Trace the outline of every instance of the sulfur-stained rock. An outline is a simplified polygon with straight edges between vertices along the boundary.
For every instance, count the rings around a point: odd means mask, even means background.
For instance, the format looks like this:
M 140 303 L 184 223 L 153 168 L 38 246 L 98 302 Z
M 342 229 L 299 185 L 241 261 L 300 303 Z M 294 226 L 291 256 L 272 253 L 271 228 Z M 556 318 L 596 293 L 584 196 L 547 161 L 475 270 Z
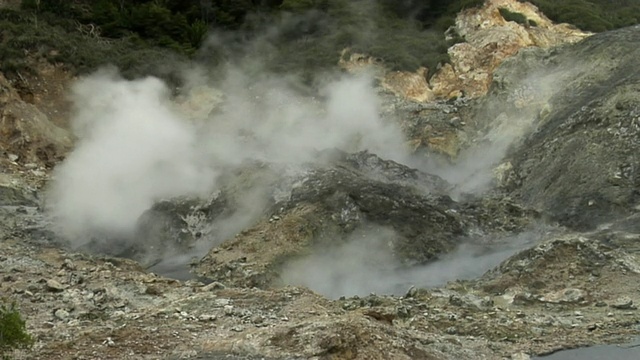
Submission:
M 575 43 L 591 35 L 563 24 L 555 25 L 534 6 L 529 3 L 512 0 L 489 0 L 482 7 L 467 10 L 460 13 L 456 19 L 455 32 L 466 41 L 453 45 L 448 52 L 451 59 L 451 65 L 446 65 L 437 72 L 430 81 L 430 86 L 435 96 L 442 98 L 449 98 L 458 91 L 471 98 L 475 98 L 486 94 L 492 82 L 495 69 L 506 59 L 516 54 L 520 49 L 530 47 L 550 48 L 566 44 Z M 530 22 L 535 23 L 535 26 L 506 21 L 500 14 L 500 9 L 506 9 L 512 12 L 522 14 Z
M 383 79 L 381 84 L 383 88 L 392 92 L 395 94 L 412 101 L 421 102 L 426 102 L 434 100 L 435 97 L 427 81 L 428 71 L 426 68 L 421 68 L 414 73 L 398 71 L 388 73 Z

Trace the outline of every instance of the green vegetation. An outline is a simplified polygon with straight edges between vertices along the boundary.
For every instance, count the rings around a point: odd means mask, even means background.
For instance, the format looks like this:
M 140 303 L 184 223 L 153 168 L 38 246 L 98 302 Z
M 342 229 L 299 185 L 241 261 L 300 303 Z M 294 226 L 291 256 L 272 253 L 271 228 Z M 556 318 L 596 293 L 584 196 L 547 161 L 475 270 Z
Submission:
M 499 11 L 502 17 L 507 21 L 512 21 L 522 25 L 528 25 L 528 20 L 526 16 L 520 13 L 514 12 L 512 12 L 506 8 L 499 8 Z
M 7 353 L 16 349 L 25 349 L 31 347 L 34 341 L 32 337 L 27 333 L 25 323 L 16 307 L 15 302 L 8 306 L 4 303 L 0 303 L 0 358 L 4 360 L 11 359 Z
M 152 73 L 161 76 L 170 71 L 161 67 L 162 63 L 172 59 L 178 61 L 182 59 L 176 52 L 156 46 L 151 46 L 135 33 L 125 37 L 113 39 L 101 37 L 95 31 L 95 27 L 84 25 L 71 19 L 62 18 L 50 13 L 33 14 L 25 11 L 6 9 L 0 9 L 0 26 L 2 33 L 0 40 L 0 70 L 9 76 L 18 72 L 27 73 L 32 71 L 33 60 L 45 59 L 53 63 L 59 63 L 78 73 L 90 71 L 106 63 L 110 63 L 120 68 L 125 76 L 133 76 Z
M 555 22 L 569 23 L 583 30 L 595 32 L 600 32 L 633 25 L 640 23 L 640 3 L 636 0 L 566 0 L 562 1 L 544 0 L 528 0 L 535 5 L 547 16 Z
M 501 15 L 506 21 L 510 21 L 515 22 L 521 25 L 527 26 L 534 27 L 538 25 L 534 20 L 529 19 L 523 14 L 517 12 L 513 12 L 506 8 L 498 8 Z
M 264 66 L 275 71 L 307 71 L 335 65 L 341 50 L 347 47 L 382 59 L 394 69 L 415 69 L 422 65 L 432 69 L 439 63 L 447 60 L 447 46 L 443 32 L 454 23 L 455 14 L 463 8 L 480 5 L 483 0 L 415 0 L 411 1 L 377 0 L 130 0 L 23 0 L 20 10 L 0 9 L 0 25 L 5 30 L 0 51 L 0 72 L 28 71 L 28 61 L 24 54 L 63 64 L 81 72 L 109 62 L 132 74 L 142 74 L 155 67 L 158 60 L 166 59 L 168 50 L 185 58 L 189 57 L 216 63 L 242 55 L 264 59 Z M 210 31 L 225 41 L 213 42 L 202 49 L 203 42 Z
M 317 69 L 333 66 L 344 47 L 382 59 L 392 69 L 411 70 L 423 65 L 432 70 L 440 63 L 448 61 L 446 50 L 453 43 L 445 41 L 444 32 L 453 25 L 456 14 L 461 10 L 482 5 L 482 0 L 170 0 L 23 0 L 20 10 L 0 9 L 0 71 L 7 72 L 29 71 L 30 60 L 44 58 L 55 63 L 61 63 L 78 72 L 91 70 L 102 64 L 111 63 L 122 69 L 127 77 L 152 73 L 166 78 L 171 71 L 161 66 L 168 58 L 183 62 L 193 59 L 212 65 L 226 61 L 237 61 L 239 57 L 261 61 L 261 66 L 274 71 L 312 73 Z M 569 0 L 563 1 L 531 0 L 554 21 L 569 22 L 585 30 L 602 31 L 640 22 L 640 4 L 635 0 Z M 508 20 L 531 26 L 538 25 L 520 14 L 501 9 L 502 16 Z M 217 34 L 213 41 L 204 42 L 209 33 Z

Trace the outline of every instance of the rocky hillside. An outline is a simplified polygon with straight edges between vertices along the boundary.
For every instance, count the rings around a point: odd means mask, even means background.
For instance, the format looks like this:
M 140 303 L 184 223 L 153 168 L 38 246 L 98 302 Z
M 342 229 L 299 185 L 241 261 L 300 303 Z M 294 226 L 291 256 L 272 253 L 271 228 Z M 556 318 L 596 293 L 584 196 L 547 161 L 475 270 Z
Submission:
M 220 71 L 185 71 L 179 89 L 154 78 L 127 80 L 109 69 L 77 78 L 67 68 L 33 57 L 27 59 L 33 71 L 0 78 L 0 298 L 17 303 L 35 342 L 32 348 L 14 350 L 5 355 L 14 358 L 57 359 L 526 359 L 573 347 L 626 342 L 639 334 L 640 270 L 637 168 L 640 78 L 635 70 L 640 48 L 640 25 L 594 34 L 553 22 L 527 2 L 492 0 L 480 7 L 461 11 L 449 33 L 466 39 L 448 48 L 451 61 L 435 70 L 395 71 L 371 55 L 348 48 L 334 60 L 344 72 L 322 72 L 316 89 L 295 77 L 271 72 L 243 57 Z

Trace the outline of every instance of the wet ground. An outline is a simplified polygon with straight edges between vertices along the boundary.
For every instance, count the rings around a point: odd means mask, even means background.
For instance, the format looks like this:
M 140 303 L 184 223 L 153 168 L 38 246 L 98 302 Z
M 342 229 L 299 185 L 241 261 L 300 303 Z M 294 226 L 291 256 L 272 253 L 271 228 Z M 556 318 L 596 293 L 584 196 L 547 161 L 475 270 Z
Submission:
M 612 360 L 625 360 L 640 359 L 640 343 L 629 345 L 621 345 L 599 346 L 562 351 L 561 351 L 548 356 L 533 358 L 535 359 L 544 360 L 599 360 L 603 359 Z

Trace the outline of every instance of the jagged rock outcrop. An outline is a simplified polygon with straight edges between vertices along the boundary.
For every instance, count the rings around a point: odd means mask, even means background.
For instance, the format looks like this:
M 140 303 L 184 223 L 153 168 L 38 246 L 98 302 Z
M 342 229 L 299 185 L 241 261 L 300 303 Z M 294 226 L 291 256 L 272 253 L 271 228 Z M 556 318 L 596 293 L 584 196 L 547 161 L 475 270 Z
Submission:
M 565 24 L 554 24 L 534 6 L 529 3 L 512 0 L 490 0 L 481 7 L 465 10 L 456 17 L 456 25 L 447 32 L 447 36 L 464 40 L 448 48 L 450 62 L 437 69 L 420 68 L 416 72 L 386 71 L 383 63 L 364 54 L 352 53 L 345 49 L 338 64 L 349 72 L 372 71 L 380 81 L 380 87 L 386 106 L 384 110 L 391 117 L 399 119 L 412 148 L 428 156 L 435 156 L 447 160 L 455 160 L 462 150 L 482 141 L 482 137 L 490 125 L 485 119 L 498 114 L 480 114 L 466 109 L 469 103 L 487 94 L 494 81 L 494 74 L 503 62 L 521 51 L 534 51 L 538 49 L 549 49 L 578 42 L 592 35 Z M 515 101 L 522 106 L 538 106 L 540 102 L 529 97 L 533 94 L 521 78 L 510 81 L 521 81 L 519 90 L 513 89 L 510 101 Z M 526 24 L 505 20 L 501 12 L 502 8 L 526 19 Z M 394 95 L 389 96 L 384 91 Z
M 554 24 L 534 6 L 529 3 L 512 0 L 489 0 L 480 9 L 471 9 L 461 12 L 456 19 L 455 33 L 466 41 L 454 45 L 448 50 L 451 60 L 451 64 L 445 64 L 430 80 L 430 86 L 436 98 L 448 98 L 462 95 L 474 98 L 484 95 L 488 92 L 494 70 L 507 58 L 516 54 L 520 49 L 530 47 L 550 48 L 566 44 L 575 43 L 591 35 L 565 24 Z M 506 20 L 500 13 L 501 8 L 526 18 L 527 23 L 522 24 Z
M 532 4 L 513 0 L 488 0 L 482 7 L 465 10 L 458 14 L 455 26 L 448 31 L 449 40 L 459 39 L 463 40 L 448 49 L 450 63 L 445 63 L 438 69 L 419 68 L 416 72 L 396 71 L 386 72 L 382 70 L 383 64 L 363 54 L 353 54 L 343 52 L 339 65 L 350 71 L 357 71 L 362 68 L 374 66 L 378 68 L 383 88 L 397 95 L 416 102 L 428 102 L 440 99 L 448 99 L 461 97 L 476 98 L 486 94 L 491 84 L 494 70 L 506 59 L 514 55 L 521 49 L 531 47 L 550 48 L 566 44 L 575 43 L 591 35 L 566 24 L 554 24 Z M 512 12 L 525 19 L 524 24 L 506 20 L 500 10 Z

